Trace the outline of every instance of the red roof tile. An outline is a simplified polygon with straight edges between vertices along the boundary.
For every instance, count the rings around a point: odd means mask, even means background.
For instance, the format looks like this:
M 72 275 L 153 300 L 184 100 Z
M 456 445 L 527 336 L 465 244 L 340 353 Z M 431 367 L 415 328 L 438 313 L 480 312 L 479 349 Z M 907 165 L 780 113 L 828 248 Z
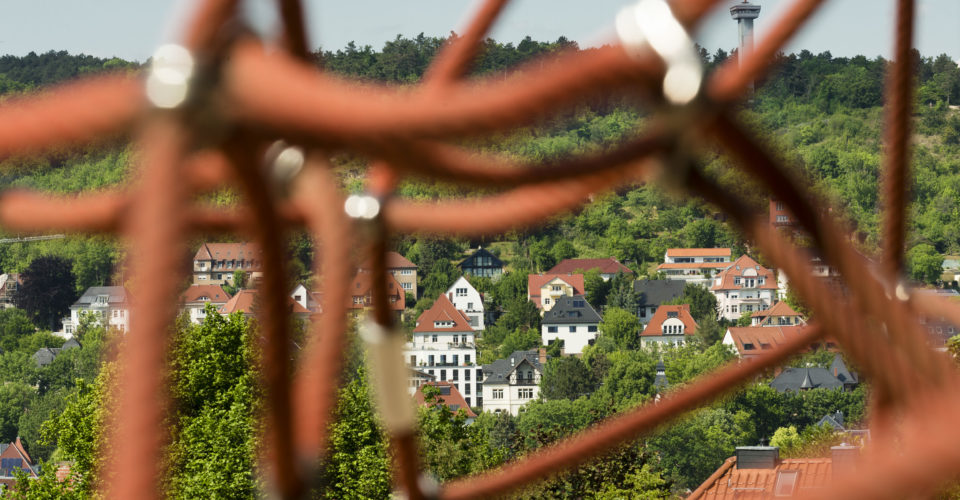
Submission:
M 721 280 L 720 285 L 716 284 L 716 278 L 710 290 L 728 290 L 741 289 L 741 285 L 735 285 L 735 277 L 742 276 L 744 271 L 750 268 L 754 268 L 758 277 L 764 277 L 764 284 L 753 287 L 761 289 L 777 289 L 778 287 L 773 271 L 761 266 L 754 260 L 747 255 L 743 255 L 732 263 L 717 275 L 717 279 Z
M 702 263 L 663 263 L 658 265 L 657 269 L 697 269 L 706 268 L 721 269 L 730 265 L 730 262 L 704 262 Z
M 786 496 L 816 496 L 816 491 L 830 483 L 832 479 L 832 458 L 805 458 L 783 459 L 772 469 L 737 469 L 735 457 L 730 457 L 724 464 L 687 498 L 688 500 L 757 499 L 773 498 L 780 473 L 797 471 L 795 487 Z
M 425 406 L 425 399 L 423 391 L 424 386 L 449 387 L 449 395 L 437 395 L 437 402 L 442 403 L 449 407 L 455 413 L 460 409 L 465 410 L 467 418 L 475 418 L 477 415 L 471 409 L 457 388 L 454 383 L 443 381 L 437 381 L 435 382 L 425 382 L 418 388 L 414 396 L 418 405 Z
M 765 326 L 731 327 L 727 330 L 735 344 L 736 349 L 741 355 L 758 354 L 762 351 L 775 348 L 800 334 L 807 325 L 796 325 L 792 326 Z M 752 344 L 753 349 L 746 349 L 744 344 Z
M 240 312 L 246 314 L 252 314 L 254 302 L 257 300 L 258 291 L 251 289 L 239 291 L 225 304 L 218 310 L 222 314 L 229 314 L 235 312 Z M 287 295 L 286 299 L 291 312 L 297 314 L 310 314 L 310 311 L 306 309 Z
M 361 270 L 355 277 L 350 286 L 348 292 L 351 298 L 348 305 L 349 309 L 360 309 L 372 307 L 372 281 L 370 272 Z M 390 309 L 397 311 L 403 311 L 405 308 L 405 293 L 401 285 L 392 274 L 386 273 L 388 298 L 390 299 Z M 356 297 L 363 297 L 359 303 L 354 298 Z
M 386 253 L 386 265 L 388 269 L 399 268 L 414 268 L 417 266 L 402 255 L 396 252 L 390 251 Z
M 579 270 L 587 271 L 593 269 L 598 269 L 600 273 L 609 274 L 614 274 L 620 272 L 628 274 L 633 274 L 632 270 L 622 264 L 615 257 L 610 257 L 603 259 L 564 259 L 547 272 L 551 274 L 570 274 Z
M 431 308 L 423 312 L 417 320 L 417 325 L 414 330 L 415 333 L 430 332 L 474 332 L 469 323 L 469 319 L 466 314 L 456 308 L 445 294 L 441 294 L 436 300 Z M 434 327 L 435 322 L 452 322 L 455 324 L 451 327 Z
M 260 261 L 262 257 L 258 246 L 253 243 L 239 242 L 241 243 L 202 243 L 194 257 L 194 260 L 223 260 L 240 259 Z
M 700 256 L 709 257 L 731 257 L 731 248 L 671 248 L 666 251 L 668 257 L 696 257 Z
M 181 302 L 186 303 L 201 301 L 208 301 L 217 304 L 222 304 L 227 302 L 231 297 L 228 293 L 224 291 L 220 285 L 191 285 L 181 296 Z
M 765 310 L 754 312 L 750 317 L 774 317 L 797 316 L 802 316 L 795 311 L 784 301 L 781 301 L 770 308 Z
M 669 318 L 668 313 L 676 313 L 676 317 L 684 324 L 684 335 L 694 335 L 697 328 L 697 324 L 690 313 L 690 308 L 689 304 L 682 304 L 678 305 L 662 305 L 657 308 L 649 323 L 646 326 L 640 336 L 658 336 L 663 335 L 662 330 L 662 323 Z

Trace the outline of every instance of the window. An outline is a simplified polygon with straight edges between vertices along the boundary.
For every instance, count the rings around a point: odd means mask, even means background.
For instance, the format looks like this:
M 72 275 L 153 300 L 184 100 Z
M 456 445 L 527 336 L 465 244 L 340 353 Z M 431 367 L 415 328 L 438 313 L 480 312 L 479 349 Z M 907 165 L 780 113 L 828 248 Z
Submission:
M 402 275 L 411 275 L 413 274 L 413 270 L 409 269 L 404 269 L 400 271 L 401 276 Z
M 409 358 L 409 364 L 412 366 L 416 366 L 417 362 L 416 361 L 416 356 L 414 355 L 410 355 Z
M 533 389 L 531 388 L 520 388 L 518 391 L 518 395 L 520 399 L 532 399 L 533 397 Z
M 784 210 L 784 206 L 782 202 L 776 202 L 776 209 L 777 211 L 781 211 Z
M 545 306 L 546 305 L 549 305 L 551 303 L 551 299 L 549 298 L 544 298 L 543 302 Z
M 410 290 L 413 288 L 413 284 L 408 282 L 403 282 L 402 284 L 402 288 L 405 290 Z
M 459 355 L 455 354 L 453 356 L 453 363 L 454 365 L 458 365 L 459 363 Z
M 467 288 L 456 288 L 455 291 L 456 296 L 460 297 L 462 296 L 466 296 L 467 294 Z
M 465 370 L 464 373 L 464 378 L 466 381 L 470 381 L 471 379 L 471 371 L 469 370 Z M 467 387 L 469 388 L 469 383 Z
M 558 329 L 558 327 L 556 326 L 548 326 L 547 329 L 548 333 L 557 333 Z
M 598 327 L 595 325 L 590 325 L 587 327 L 587 331 L 590 333 L 595 333 L 598 331 Z
M 734 277 L 734 284 L 736 285 L 740 285 L 741 283 L 741 278 L 739 277 Z
M 776 218 L 776 222 L 780 223 L 784 223 L 789 222 L 789 217 L 785 215 L 777 215 Z
M 494 399 L 503 399 L 503 389 L 493 389 L 491 398 Z
M 578 308 L 582 308 L 585 307 L 585 301 L 581 300 L 574 300 L 573 302 L 573 306 Z
M 467 309 L 468 311 L 473 310 L 473 304 L 472 302 L 468 302 L 467 305 Z
M 642 318 L 646 318 L 647 314 L 646 307 L 641 307 L 639 313 L 639 317 Z
M 441 369 L 440 372 L 440 380 L 442 381 L 446 381 L 447 379 L 446 375 L 446 371 L 445 369 Z
M 452 370 L 452 380 L 455 381 L 459 381 L 459 371 L 457 370 Z
M 754 344 L 750 343 L 744 343 L 744 350 L 751 350 L 755 349 L 755 348 Z
M 201 280 L 205 280 L 207 279 L 207 275 L 199 275 L 199 279 Z
M 428 372 L 431 376 L 435 375 L 435 370 L 428 370 Z
M 738 312 L 738 305 L 735 304 L 730 306 L 731 308 L 731 312 L 736 313 Z
M 460 338 L 459 335 L 454 335 L 453 338 L 453 343 L 459 343 Z
M 466 395 L 470 395 L 471 393 L 471 384 L 466 384 L 464 388 L 464 392 Z M 467 403 L 469 406 L 469 398 L 467 398 Z
M 799 471 L 778 471 L 776 481 L 774 487 L 774 496 L 783 497 L 793 496 L 798 481 Z
M 552 291 L 561 291 L 561 286 L 559 285 L 552 285 L 551 288 Z
M 464 355 L 466 365 L 467 364 L 471 364 L 471 355 L 467 354 L 468 355 Z
M 430 366 L 434 366 L 435 364 L 435 356 L 433 355 L 429 355 L 428 358 L 428 363 Z
M 436 343 L 438 341 L 438 337 L 435 333 L 433 336 L 432 334 L 432 338 L 431 342 Z
M 442 365 L 446 365 L 447 363 L 447 356 L 445 355 L 441 355 L 440 358 L 440 362 Z
M 222 280 L 223 278 L 223 274 L 218 273 L 216 279 L 218 280 Z
M 569 328 L 569 332 L 572 333 L 576 333 L 577 329 L 577 327 L 575 326 L 570 326 Z

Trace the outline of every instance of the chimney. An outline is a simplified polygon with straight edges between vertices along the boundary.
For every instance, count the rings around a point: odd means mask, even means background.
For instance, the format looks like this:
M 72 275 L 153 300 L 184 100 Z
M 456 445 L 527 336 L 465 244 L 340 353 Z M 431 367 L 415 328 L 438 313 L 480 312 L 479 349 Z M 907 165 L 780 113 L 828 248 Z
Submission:
M 538 355 L 540 365 L 545 367 L 547 360 L 546 348 L 542 347 L 541 346 L 538 350 Z
M 831 447 L 832 467 L 832 474 L 834 479 L 846 476 L 848 476 L 856 470 L 856 461 L 858 460 L 860 452 L 859 448 L 845 443 Z
M 515 366 L 515 358 L 511 357 L 510 360 L 510 364 L 511 366 Z
M 736 465 L 737 469 L 774 469 L 779 461 L 779 448 L 770 446 L 744 446 L 736 448 Z
M 453 293 L 451 292 L 452 293 L 448 293 L 448 299 L 452 302 L 453 297 Z

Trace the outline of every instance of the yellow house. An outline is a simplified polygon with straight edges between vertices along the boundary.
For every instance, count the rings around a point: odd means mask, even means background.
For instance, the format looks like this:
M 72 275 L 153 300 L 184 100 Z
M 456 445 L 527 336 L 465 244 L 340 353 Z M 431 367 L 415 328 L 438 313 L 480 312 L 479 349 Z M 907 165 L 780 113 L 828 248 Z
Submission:
M 583 294 L 584 278 L 582 274 L 548 274 L 536 275 L 530 274 L 528 278 L 528 297 L 541 311 L 549 311 L 555 305 L 557 300 L 563 296 L 571 297 L 576 294 Z

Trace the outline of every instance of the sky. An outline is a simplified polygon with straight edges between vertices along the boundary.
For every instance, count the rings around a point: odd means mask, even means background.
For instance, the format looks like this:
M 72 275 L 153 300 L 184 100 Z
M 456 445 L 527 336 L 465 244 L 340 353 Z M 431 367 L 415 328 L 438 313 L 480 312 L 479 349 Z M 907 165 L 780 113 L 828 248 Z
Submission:
M 198 0 L 0 0 L 0 54 L 22 54 L 55 50 L 140 61 L 147 59 L 158 44 L 177 39 L 177 27 Z M 442 36 L 453 30 L 461 31 L 469 14 L 478 4 L 477 0 L 307 0 L 306 4 L 311 45 L 336 50 L 352 40 L 376 48 L 399 34 L 410 37 L 420 34 Z M 599 45 L 613 40 L 612 22 L 618 10 L 632 2 L 624 0 L 514 0 L 491 34 L 497 40 L 516 43 L 527 35 L 541 41 L 552 41 L 563 35 L 585 46 Z M 892 29 L 895 0 L 830 0 L 788 47 L 789 52 L 805 49 L 818 53 L 829 50 L 834 56 L 889 56 L 893 48 Z M 915 45 L 925 56 L 946 53 L 960 62 L 960 0 L 919 0 Z M 712 53 L 716 48 L 733 49 L 737 44 L 737 29 L 724 4 L 709 17 L 695 38 Z M 755 30 L 759 38 L 789 6 L 792 0 L 752 0 L 762 8 Z M 276 26 L 271 10 L 275 0 L 246 0 L 248 13 L 260 30 Z

